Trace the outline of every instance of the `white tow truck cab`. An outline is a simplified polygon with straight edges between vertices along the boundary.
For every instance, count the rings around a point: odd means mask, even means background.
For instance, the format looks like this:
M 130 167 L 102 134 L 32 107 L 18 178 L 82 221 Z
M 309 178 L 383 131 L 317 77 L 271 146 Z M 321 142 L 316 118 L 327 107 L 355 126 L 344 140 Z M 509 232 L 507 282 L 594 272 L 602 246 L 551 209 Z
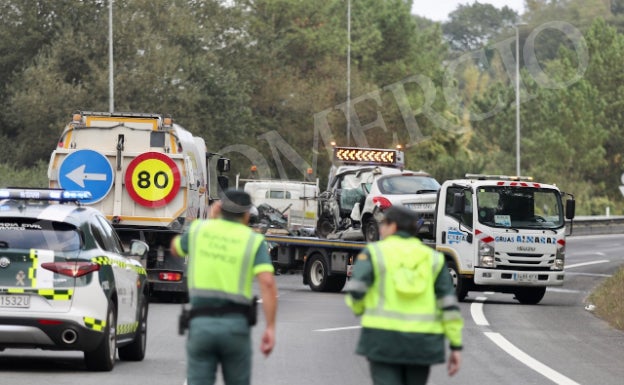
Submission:
M 465 179 L 449 180 L 442 184 L 437 207 L 435 229 L 436 249 L 444 253 L 456 287 L 458 298 L 463 301 L 469 291 L 491 291 L 513 293 L 519 302 L 527 304 L 538 304 L 542 299 L 548 286 L 563 286 L 564 280 L 566 221 L 574 219 L 575 203 L 573 196 L 562 192 L 554 185 L 533 182 L 531 177 L 520 177 L 468 174 Z M 570 198 L 563 203 L 565 195 Z

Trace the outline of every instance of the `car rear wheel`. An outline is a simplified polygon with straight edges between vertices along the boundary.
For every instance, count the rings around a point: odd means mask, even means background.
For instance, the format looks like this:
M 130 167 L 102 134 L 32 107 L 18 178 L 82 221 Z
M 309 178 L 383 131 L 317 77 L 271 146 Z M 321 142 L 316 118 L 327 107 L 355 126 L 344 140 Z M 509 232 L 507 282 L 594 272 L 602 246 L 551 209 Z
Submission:
M 146 296 L 142 295 L 140 299 L 141 303 L 138 324 L 138 328 L 134 340 L 128 345 L 118 348 L 119 358 L 125 361 L 141 361 L 145 358 L 147 335 L 147 326 L 148 304 Z
M 363 230 L 364 232 L 364 237 L 367 242 L 374 242 L 379 240 L 380 236 L 379 231 L 379 227 L 377 221 L 373 218 L 371 217 L 365 221 Z
M 99 345 L 94 350 L 84 352 L 85 362 L 88 370 L 93 371 L 111 371 L 114 367 L 116 355 L 116 310 L 114 304 L 109 301 L 108 311 L 106 319 L 106 323 L 103 328 L 103 337 Z

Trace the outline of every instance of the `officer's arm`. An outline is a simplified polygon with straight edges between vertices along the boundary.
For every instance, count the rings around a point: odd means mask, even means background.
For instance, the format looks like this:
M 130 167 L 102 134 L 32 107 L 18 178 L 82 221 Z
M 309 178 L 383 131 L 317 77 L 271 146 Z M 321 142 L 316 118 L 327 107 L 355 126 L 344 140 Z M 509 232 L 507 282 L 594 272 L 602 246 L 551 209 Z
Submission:
M 254 273 L 259 286 L 263 309 L 266 323 L 264 332 L 262 336 L 261 345 L 261 352 L 265 355 L 269 355 L 273 349 L 275 342 L 275 327 L 277 307 L 277 287 L 274 275 L 274 269 L 268 252 L 268 248 L 265 241 L 263 240 L 256 254 L 254 265 Z
M 450 343 L 451 350 L 462 350 L 462 339 L 463 319 L 460 311 L 454 286 L 445 262 L 437 276 L 435 283 L 435 290 L 438 308 L 442 311 L 442 321 L 446 336 Z
M 170 245 L 170 253 L 174 256 L 179 257 L 183 257 L 187 255 L 188 251 L 188 233 L 184 233 L 186 234 L 176 236 L 172 238 Z
M 363 299 L 374 280 L 374 273 L 369 251 L 365 249 L 358 254 L 353 270 L 352 275 L 345 287 L 347 294 L 345 299 L 346 303 L 356 315 L 361 315 L 364 311 L 364 303 Z

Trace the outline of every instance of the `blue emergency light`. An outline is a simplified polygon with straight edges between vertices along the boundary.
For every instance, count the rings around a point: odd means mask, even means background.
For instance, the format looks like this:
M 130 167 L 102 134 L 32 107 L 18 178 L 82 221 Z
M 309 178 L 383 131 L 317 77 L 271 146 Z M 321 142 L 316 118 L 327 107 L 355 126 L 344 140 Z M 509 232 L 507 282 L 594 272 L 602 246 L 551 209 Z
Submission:
M 5 188 L 0 190 L 0 199 L 26 200 L 49 201 L 55 201 L 63 203 L 66 202 L 78 202 L 84 200 L 88 200 L 92 198 L 92 194 L 88 191 L 76 191 L 56 189 L 28 188 Z

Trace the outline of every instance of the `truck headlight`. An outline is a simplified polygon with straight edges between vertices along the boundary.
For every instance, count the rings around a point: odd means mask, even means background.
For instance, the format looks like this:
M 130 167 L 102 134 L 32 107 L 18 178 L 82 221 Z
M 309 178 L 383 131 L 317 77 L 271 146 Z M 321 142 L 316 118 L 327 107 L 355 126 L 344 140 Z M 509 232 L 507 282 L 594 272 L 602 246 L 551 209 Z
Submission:
M 479 255 L 480 266 L 485 267 L 496 267 L 495 258 L 495 249 L 493 245 L 480 241 L 478 245 L 479 249 L 478 253 Z
M 555 261 L 551 267 L 552 270 L 563 270 L 564 268 L 565 254 L 565 246 L 562 246 L 557 249 L 555 257 Z

